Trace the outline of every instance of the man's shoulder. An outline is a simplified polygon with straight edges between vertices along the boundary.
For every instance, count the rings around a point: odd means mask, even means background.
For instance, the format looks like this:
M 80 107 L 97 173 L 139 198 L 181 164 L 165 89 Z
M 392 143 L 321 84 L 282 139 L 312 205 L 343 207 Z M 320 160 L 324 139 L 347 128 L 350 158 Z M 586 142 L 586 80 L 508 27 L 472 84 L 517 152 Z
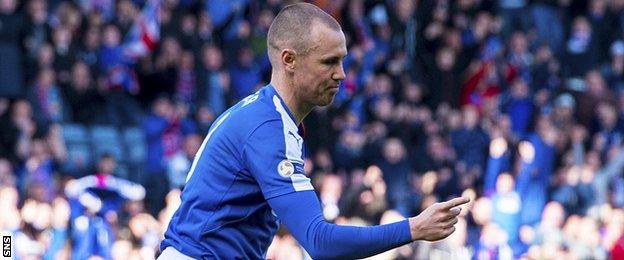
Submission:
M 237 130 L 244 130 L 251 131 L 268 122 L 281 121 L 282 118 L 279 112 L 276 108 L 273 100 L 274 94 L 264 88 L 259 91 L 243 99 L 231 109 L 223 114 L 229 118 L 225 122 L 228 128 L 237 128 Z

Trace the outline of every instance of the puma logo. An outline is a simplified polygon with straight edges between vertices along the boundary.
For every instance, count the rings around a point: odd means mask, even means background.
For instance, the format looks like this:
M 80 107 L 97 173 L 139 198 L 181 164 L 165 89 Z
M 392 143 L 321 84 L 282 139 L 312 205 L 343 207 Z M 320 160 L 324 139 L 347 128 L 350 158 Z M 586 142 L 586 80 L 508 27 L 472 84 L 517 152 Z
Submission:
M 288 134 L 294 137 L 297 142 L 298 146 L 301 148 L 301 146 L 302 138 L 298 137 L 291 131 L 289 131 Z

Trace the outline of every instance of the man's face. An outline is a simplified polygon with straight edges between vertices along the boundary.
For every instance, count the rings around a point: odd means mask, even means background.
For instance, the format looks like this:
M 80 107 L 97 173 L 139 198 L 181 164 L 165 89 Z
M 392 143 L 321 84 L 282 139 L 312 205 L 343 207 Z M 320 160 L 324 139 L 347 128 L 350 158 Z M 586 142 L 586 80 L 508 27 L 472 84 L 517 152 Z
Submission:
M 207 48 L 206 48 L 203 54 L 203 61 L 205 65 L 208 69 L 215 70 L 219 69 L 222 66 L 223 60 L 222 54 L 218 48 L 213 47 L 209 47 Z
M 156 100 L 153 106 L 153 112 L 158 116 L 168 118 L 172 115 L 174 108 L 170 101 L 169 100 L 164 98 L 159 98 L 161 99 Z
M 83 90 L 88 88 L 90 83 L 90 73 L 89 68 L 86 64 L 82 63 L 77 63 L 73 66 L 72 73 L 72 77 L 73 87 L 77 89 Z
M 295 90 L 301 102 L 315 106 L 325 106 L 331 104 L 339 88 L 339 84 L 345 77 L 342 61 L 347 52 L 344 34 L 340 31 L 333 30 L 322 24 L 317 23 L 312 27 L 311 36 L 311 47 L 307 53 L 303 55 L 298 55 L 299 62 L 294 72 Z
M 100 169 L 99 170 L 100 172 L 109 174 L 113 173 L 116 167 L 116 163 L 114 159 L 112 158 L 105 158 L 101 160 L 99 166 Z

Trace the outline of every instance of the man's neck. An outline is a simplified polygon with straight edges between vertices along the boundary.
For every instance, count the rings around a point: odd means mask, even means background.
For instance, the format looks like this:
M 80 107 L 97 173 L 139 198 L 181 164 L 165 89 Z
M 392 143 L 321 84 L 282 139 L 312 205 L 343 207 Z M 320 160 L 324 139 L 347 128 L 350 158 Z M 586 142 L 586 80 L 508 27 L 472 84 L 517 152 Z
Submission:
M 295 118 L 296 124 L 299 125 L 308 114 L 312 111 L 313 107 L 302 102 L 298 100 L 294 87 L 291 82 L 281 77 L 275 75 L 275 72 L 272 76 L 271 84 L 275 89 L 286 105 Z

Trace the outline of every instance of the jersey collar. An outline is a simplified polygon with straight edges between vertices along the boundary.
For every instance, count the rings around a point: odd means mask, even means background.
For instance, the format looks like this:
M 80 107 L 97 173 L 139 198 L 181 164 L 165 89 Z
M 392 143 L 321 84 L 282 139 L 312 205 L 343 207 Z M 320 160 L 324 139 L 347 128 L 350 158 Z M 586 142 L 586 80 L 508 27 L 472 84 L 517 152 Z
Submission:
M 289 116 L 292 121 L 296 126 L 297 124 L 297 123 L 296 119 L 291 112 L 289 108 L 285 103 L 282 98 L 276 90 L 274 86 L 270 84 L 268 85 L 267 85 L 271 92 L 279 98 L 280 102 Z

